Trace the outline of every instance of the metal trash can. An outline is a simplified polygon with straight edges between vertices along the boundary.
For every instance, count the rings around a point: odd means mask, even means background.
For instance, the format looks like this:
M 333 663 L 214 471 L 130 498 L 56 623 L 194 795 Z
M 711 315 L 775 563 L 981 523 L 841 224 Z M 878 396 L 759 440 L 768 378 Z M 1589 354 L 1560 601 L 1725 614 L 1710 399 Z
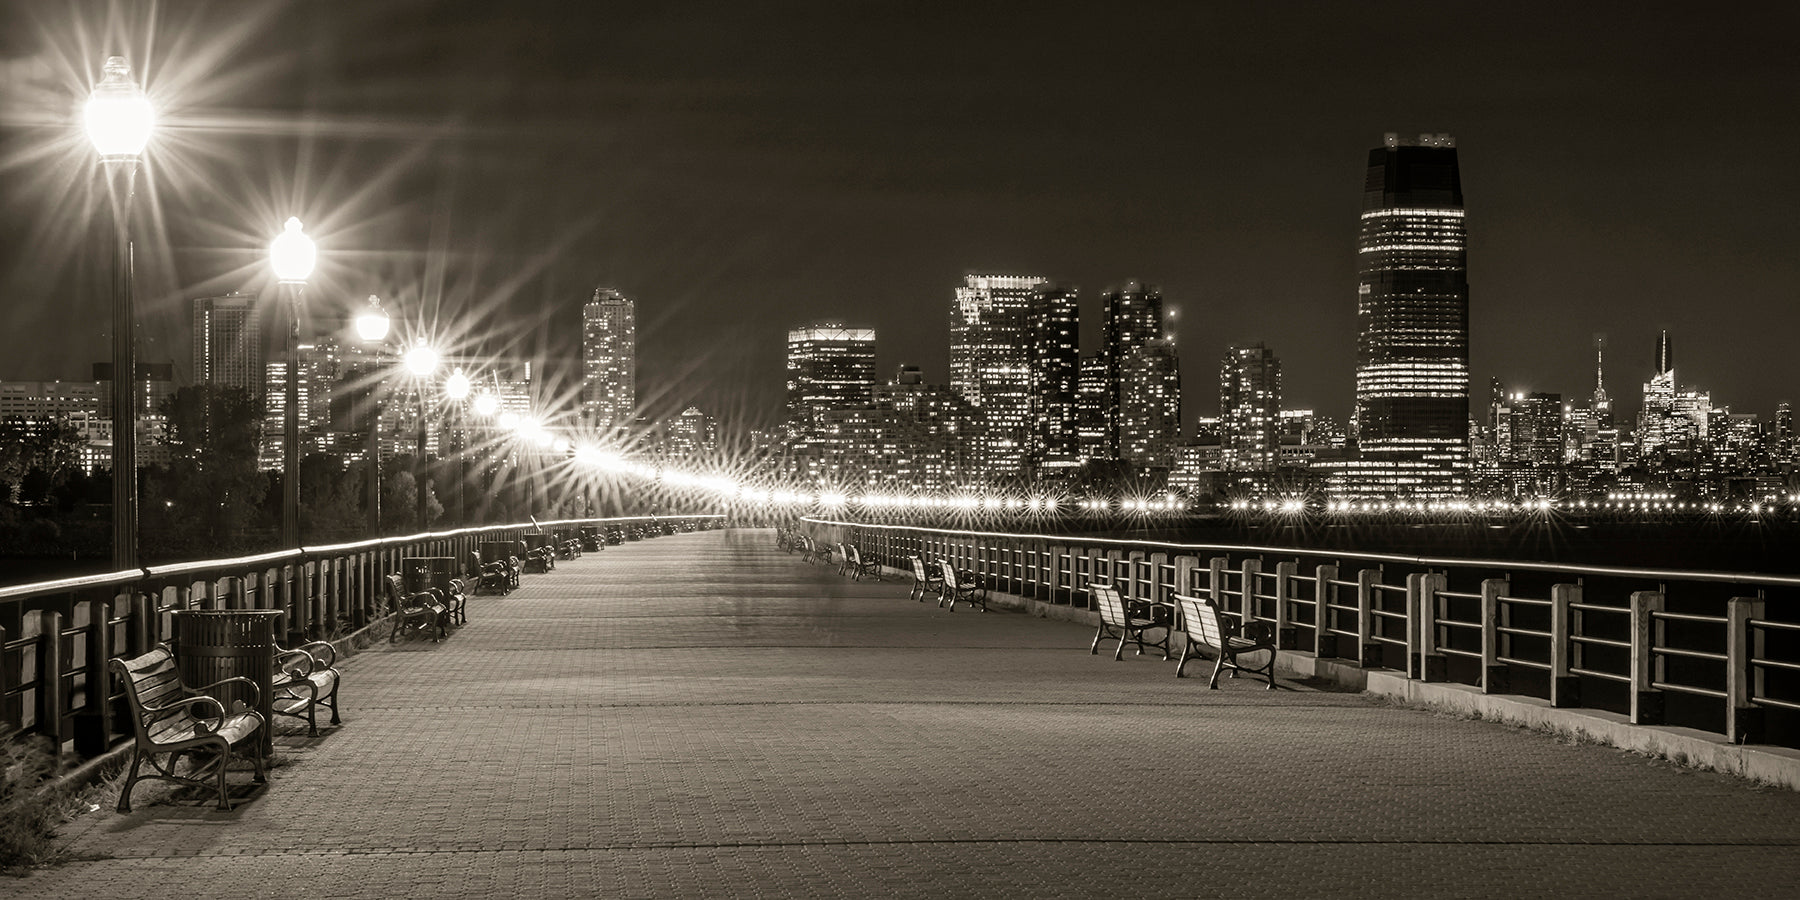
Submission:
M 448 597 L 451 592 L 451 581 L 458 576 L 455 557 L 404 557 L 401 562 L 401 570 L 404 589 L 410 594 L 433 589 L 440 591 L 442 597 Z
M 250 692 L 241 685 L 226 685 L 207 692 L 221 703 L 229 714 L 235 702 L 240 701 L 257 710 L 265 719 L 260 733 L 264 755 L 272 751 L 273 680 L 275 643 L 274 622 L 284 614 L 278 610 L 192 610 L 175 612 L 175 655 L 180 676 L 187 685 L 196 688 L 234 677 L 246 677 L 258 687 L 257 702 L 252 706 Z
M 505 562 L 512 557 L 523 557 L 523 543 L 515 541 L 492 541 L 478 543 L 482 563 Z

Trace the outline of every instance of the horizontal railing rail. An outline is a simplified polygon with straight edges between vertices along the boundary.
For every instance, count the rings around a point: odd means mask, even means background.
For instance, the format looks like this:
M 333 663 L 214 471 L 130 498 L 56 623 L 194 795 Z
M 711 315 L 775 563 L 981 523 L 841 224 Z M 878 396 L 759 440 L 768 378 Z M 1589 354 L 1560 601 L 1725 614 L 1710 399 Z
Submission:
M 126 571 L 0 587 L 0 741 L 24 734 L 42 736 L 59 748 L 70 743 L 78 758 L 92 758 L 128 736 L 116 733 L 111 712 L 118 693 L 106 673 L 107 659 L 139 655 L 174 636 L 174 615 L 187 610 L 262 609 L 278 611 L 276 635 L 285 642 L 339 639 L 391 614 L 394 601 L 385 591 L 386 576 L 402 571 L 401 561 L 411 557 L 452 557 L 454 573 L 467 573 L 481 542 L 519 540 L 525 533 L 565 531 L 576 537 L 581 526 L 615 527 L 638 535 L 716 526 L 724 521 L 720 515 L 671 515 L 570 519 L 467 528 L 280 551 L 240 557 L 156 565 Z
M 1717 571 L 1698 571 L 1458 558 L 943 528 L 810 517 L 801 522 L 887 559 L 912 555 L 947 560 L 998 590 L 1057 605 L 1090 608 L 1088 584 L 1112 584 L 1128 599 L 1168 603 L 1172 592 L 1202 596 L 1239 623 L 1266 622 L 1274 626 L 1281 647 L 1403 672 L 1413 679 L 1474 684 L 1487 693 L 1517 693 L 1547 699 L 1553 706 L 1610 709 L 1638 724 L 1673 724 L 1718 732 L 1735 742 L 1759 741 L 1776 731 L 1787 744 L 1800 741 L 1800 577 Z

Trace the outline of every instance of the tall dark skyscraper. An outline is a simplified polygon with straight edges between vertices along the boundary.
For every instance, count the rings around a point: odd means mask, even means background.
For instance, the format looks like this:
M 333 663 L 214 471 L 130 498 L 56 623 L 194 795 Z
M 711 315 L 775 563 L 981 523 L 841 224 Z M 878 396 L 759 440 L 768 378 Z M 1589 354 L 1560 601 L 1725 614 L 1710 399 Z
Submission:
M 1358 248 L 1358 360 L 1356 378 L 1356 422 L 1360 453 L 1334 488 L 1342 495 L 1420 499 L 1447 498 L 1462 494 L 1467 486 L 1469 439 L 1468 286 L 1466 276 L 1464 206 L 1454 139 L 1447 134 L 1426 134 L 1410 140 L 1392 134 L 1369 154 Z
M 1131 281 L 1104 294 L 1103 344 L 1100 351 L 1105 361 L 1108 387 L 1112 394 L 1106 407 L 1108 440 L 1105 455 L 1145 466 L 1168 466 L 1167 454 L 1172 441 L 1179 437 L 1180 402 L 1178 360 L 1172 338 L 1164 332 L 1164 303 L 1158 288 Z

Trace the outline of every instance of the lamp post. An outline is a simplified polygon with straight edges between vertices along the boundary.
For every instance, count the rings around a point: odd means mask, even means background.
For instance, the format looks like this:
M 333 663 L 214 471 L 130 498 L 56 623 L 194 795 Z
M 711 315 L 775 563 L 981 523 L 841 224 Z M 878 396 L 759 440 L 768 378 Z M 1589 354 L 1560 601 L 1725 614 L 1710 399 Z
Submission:
M 283 232 L 270 245 L 271 262 L 279 281 L 279 288 L 285 299 L 289 320 L 286 348 L 286 364 L 284 402 L 283 463 L 283 515 L 281 541 L 284 547 L 300 547 L 299 504 L 299 458 L 298 389 L 299 369 L 298 350 L 301 295 L 316 261 L 316 249 L 312 240 L 304 234 L 299 218 L 291 217 L 285 223 Z
M 465 461 L 465 447 L 466 437 L 463 433 L 462 412 L 464 403 L 472 391 L 472 382 L 460 367 L 455 369 L 445 382 L 444 391 L 451 404 L 452 425 L 450 432 L 453 446 L 455 469 L 454 489 L 455 495 L 455 521 L 458 526 L 467 525 L 464 503 L 464 484 L 466 480 Z
M 132 78 L 124 57 L 112 56 L 103 65 L 103 79 L 94 88 L 85 109 L 85 127 L 106 171 L 112 215 L 112 312 L 113 524 L 112 557 L 114 571 L 138 567 L 137 529 L 136 378 L 130 225 L 138 160 L 154 128 L 154 109 Z
M 375 401 L 376 385 L 372 382 L 367 388 L 366 407 L 368 419 L 366 475 L 367 515 L 369 537 L 375 537 L 381 534 L 380 509 L 381 484 L 380 480 L 379 410 Z M 357 334 L 364 343 L 374 345 L 376 356 L 375 371 L 370 373 L 371 379 L 380 369 L 380 345 L 389 332 L 390 318 L 381 307 L 379 297 L 370 294 L 367 308 L 355 318 L 354 323 Z
M 416 508 L 418 527 L 422 533 L 426 528 L 428 508 L 427 483 L 423 476 L 424 460 L 427 447 L 426 408 L 426 389 L 429 376 L 438 368 L 439 354 L 421 339 L 405 356 L 405 366 L 416 378 L 415 386 L 418 403 L 416 445 L 413 466 L 416 495 Z

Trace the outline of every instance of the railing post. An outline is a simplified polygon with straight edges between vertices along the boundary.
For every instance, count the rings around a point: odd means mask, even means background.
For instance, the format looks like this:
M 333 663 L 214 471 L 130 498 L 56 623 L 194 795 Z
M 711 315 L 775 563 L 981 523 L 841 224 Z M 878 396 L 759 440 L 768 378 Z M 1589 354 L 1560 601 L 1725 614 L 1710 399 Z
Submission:
M 1277 564 L 1275 572 L 1276 585 L 1275 592 L 1275 624 L 1278 648 L 1290 650 L 1297 649 L 1297 639 L 1296 628 L 1292 622 L 1290 609 L 1291 597 L 1291 582 L 1297 576 L 1298 563 L 1294 561 L 1284 561 Z
M 1381 657 L 1381 647 L 1375 640 L 1373 605 L 1376 584 L 1380 583 L 1381 569 L 1363 569 L 1358 571 L 1357 586 L 1357 607 L 1358 611 L 1357 634 L 1357 659 L 1360 668 L 1376 668 Z M 1408 645 L 1408 673 L 1410 677 L 1411 643 L 1409 638 Z
M 1510 667 L 1501 660 L 1505 635 L 1498 629 L 1510 621 L 1501 600 L 1511 585 L 1508 579 L 1484 579 L 1481 586 L 1482 681 L 1481 685 L 1483 694 L 1506 693 L 1510 691 Z
M 1571 626 L 1573 620 L 1571 605 L 1581 603 L 1582 589 L 1581 584 L 1555 584 L 1551 590 L 1551 607 L 1549 660 L 1550 664 L 1550 704 L 1556 708 L 1580 707 L 1580 678 L 1570 673 L 1574 644 Z
M 1332 582 L 1337 579 L 1337 567 L 1333 565 L 1320 565 L 1315 568 L 1314 583 L 1315 611 L 1313 652 L 1317 659 L 1336 658 L 1338 654 L 1336 636 L 1331 633 L 1331 602 L 1335 595 L 1335 586 Z
M 1164 566 L 1168 564 L 1169 558 L 1167 552 L 1157 552 L 1149 555 L 1150 569 L 1150 577 L 1145 599 L 1153 602 L 1168 601 L 1161 579 Z
M 1756 743 L 1761 742 L 1763 729 L 1763 709 L 1754 703 L 1756 685 L 1761 669 L 1753 665 L 1754 660 L 1761 657 L 1763 650 L 1761 632 L 1753 633 L 1749 623 L 1753 619 L 1763 619 L 1765 612 L 1765 602 L 1760 598 L 1734 597 L 1728 600 L 1726 653 L 1727 659 L 1727 683 L 1726 738 L 1733 744 Z
M 1416 635 L 1417 657 L 1415 678 L 1429 682 L 1447 681 L 1446 658 L 1438 649 L 1437 621 L 1439 616 L 1440 593 L 1446 588 L 1447 577 L 1437 573 L 1416 573 L 1408 576 L 1408 603 L 1409 635 Z
M 76 752 L 85 759 L 103 754 L 110 743 L 112 723 L 108 661 L 111 657 L 111 612 L 113 605 L 110 601 L 93 601 L 88 604 L 89 619 L 85 655 L 86 684 L 85 699 L 81 712 L 76 717 L 74 739 Z
M 1240 597 L 1241 605 L 1239 613 L 1239 620 L 1242 625 L 1247 626 L 1258 619 L 1256 607 L 1256 580 L 1261 571 L 1261 560 L 1257 558 L 1246 558 L 1242 563 L 1240 569 Z
M 156 624 L 155 620 L 158 604 L 155 596 L 146 592 L 132 591 L 132 616 L 129 628 L 130 640 L 129 655 L 134 657 L 148 652 L 154 642 Z
M 1631 682 L 1630 715 L 1632 724 L 1655 725 L 1662 723 L 1664 710 L 1663 693 L 1653 686 L 1661 681 L 1661 661 L 1656 653 L 1654 613 L 1662 611 L 1665 598 L 1660 591 L 1639 591 L 1631 594 L 1630 603 L 1631 635 Z
M 63 614 L 56 611 L 42 611 L 40 615 L 40 640 L 38 673 L 39 685 L 38 729 L 49 736 L 58 753 L 64 740 L 62 713 L 64 665 L 61 636 Z

